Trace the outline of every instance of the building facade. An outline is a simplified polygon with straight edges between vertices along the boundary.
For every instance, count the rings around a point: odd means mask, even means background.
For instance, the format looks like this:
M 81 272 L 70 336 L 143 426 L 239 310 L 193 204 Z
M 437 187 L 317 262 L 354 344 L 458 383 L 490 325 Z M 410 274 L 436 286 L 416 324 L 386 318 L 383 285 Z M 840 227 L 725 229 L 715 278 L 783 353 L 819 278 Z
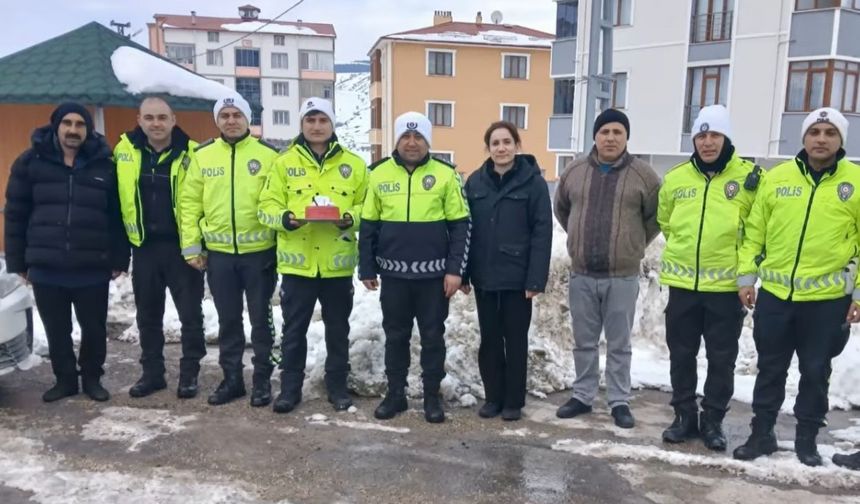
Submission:
M 223 18 L 199 16 L 192 11 L 191 15 L 155 14 L 155 22 L 148 24 L 151 49 L 210 79 L 218 81 L 237 91 L 250 102 L 254 111 L 251 123 L 252 133 L 282 146 L 300 133 L 299 108 L 303 99 L 316 95 L 334 100 L 334 55 L 336 34 L 333 25 L 316 23 L 272 21 L 259 18 L 259 8 L 247 5 L 239 8 L 239 18 Z
M 388 156 L 395 148 L 393 126 L 396 116 L 408 111 L 426 113 L 433 125 L 432 154 L 455 164 L 463 175 L 478 169 L 488 155 L 483 143 L 483 135 L 488 124 L 504 118 L 518 125 L 521 132 L 524 151 L 535 155 L 548 180 L 555 179 L 554 158 L 547 150 L 545 118 L 550 115 L 552 103 L 552 82 L 549 76 L 551 34 L 519 26 L 497 23 L 484 23 L 480 13 L 474 22 L 454 22 L 449 11 L 436 11 L 433 26 L 380 37 L 369 53 L 371 64 L 371 122 L 370 141 L 373 161 Z
M 821 106 L 830 106 L 842 111 L 855 129 L 860 129 L 860 0 L 663 0 L 657 6 L 643 0 L 606 0 L 613 8 L 612 105 L 627 112 L 631 122 L 630 152 L 648 157 L 662 171 L 689 157 L 693 150 L 690 129 L 701 107 L 717 103 L 725 105 L 730 111 L 733 128 L 733 141 L 739 153 L 767 167 L 796 154 L 801 148 L 800 126 L 807 113 Z M 558 34 L 553 46 L 552 75 L 556 83 L 554 113 L 549 120 L 549 146 L 561 160 L 582 150 L 583 136 L 592 133 L 582 122 L 585 99 L 585 86 L 591 13 L 592 0 L 557 1 Z M 846 151 L 860 158 L 860 135 L 849 136 Z M 574 96 L 569 106 L 559 88 L 568 82 Z

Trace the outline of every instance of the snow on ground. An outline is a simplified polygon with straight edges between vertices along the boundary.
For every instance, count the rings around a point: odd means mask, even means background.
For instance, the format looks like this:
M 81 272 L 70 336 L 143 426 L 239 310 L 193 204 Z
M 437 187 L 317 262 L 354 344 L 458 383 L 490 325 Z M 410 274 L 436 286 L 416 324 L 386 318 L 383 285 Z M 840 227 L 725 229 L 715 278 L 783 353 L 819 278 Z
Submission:
M 410 432 L 410 428 L 400 427 L 396 427 L 369 422 L 349 421 L 334 419 L 329 419 L 326 415 L 320 414 L 316 414 L 306 417 L 306 421 L 312 425 L 335 426 L 359 430 L 363 430 L 378 431 L 401 434 L 406 434 Z
M 336 130 L 341 143 L 369 163 L 371 159 L 371 153 L 369 140 L 370 118 L 370 102 L 369 98 L 370 76 L 369 72 L 361 73 L 337 73 L 335 86 Z
M 77 502 L 121 502 L 125 504 L 182 504 L 194 502 L 242 504 L 259 503 L 259 499 L 244 489 L 240 483 L 219 479 L 207 474 L 200 474 L 174 469 L 158 469 L 142 474 L 111 471 L 70 470 L 62 456 L 52 454 L 41 441 L 19 436 L 17 432 L 0 428 L 0 437 L 3 441 L 3 448 L 0 452 L 0 485 L 32 493 L 31 501 L 46 504 L 59 504 Z
M 168 410 L 121 407 L 107 407 L 100 411 L 101 415 L 87 423 L 82 430 L 82 437 L 86 440 L 121 441 L 129 443 L 128 452 L 134 452 L 139 451 L 141 445 L 163 436 L 169 436 L 186 428 L 186 424 L 195 420 L 196 416 L 177 416 Z
M 710 455 L 689 454 L 665 449 L 657 446 L 621 443 L 608 441 L 588 442 L 571 439 L 554 442 L 552 449 L 600 458 L 623 459 L 644 462 L 659 462 L 675 466 L 717 469 L 748 477 L 782 483 L 806 486 L 814 485 L 834 489 L 855 489 L 860 487 L 860 473 L 835 466 L 830 460 L 835 450 L 831 445 L 818 445 L 824 466 L 812 468 L 801 464 L 789 447 L 781 444 L 781 450 L 771 456 L 763 457 L 752 462 L 735 460 L 722 454 Z
M 534 307 L 530 339 L 528 390 L 537 397 L 569 388 L 574 378 L 572 343 L 567 292 L 569 262 L 563 230 L 556 227 L 547 293 L 537 298 Z M 632 382 L 636 388 L 670 389 L 668 351 L 665 344 L 663 311 L 668 294 L 657 281 L 662 238 L 658 238 L 647 250 L 641 278 L 637 312 L 633 336 Z M 442 391 L 447 399 L 469 406 L 484 396 L 477 364 L 477 351 L 480 339 L 474 298 L 458 293 L 452 300 L 446 335 L 448 352 L 446 362 L 448 374 L 442 385 Z M 351 388 L 360 395 L 379 395 L 385 392 L 384 359 L 384 337 L 378 292 L 369 292 L 356 280 L 350 338 Z M 830 407 L 846 409 L 860 404 L 860 328 L 855 326 L 852 330 L 852 337 L 841 356 L 834 360 L 830 392 Z M 324 326 L 317 306 L 308 334 L 308 352 L 305 393 L 308 398 L 322 395 L 325 354 Z M 756 371 L 756 353 L 752 338 L 751 317 L 747 317 L 740 341 L 740 350 L 736 368 L 735 399 L 750 403 Z M 137 330 L 133 322 L 135 312 L 130 277 L 124 276 L 112 284 L 109 322 L 131 326 L 122 334 L 121 339 L 136 341 Z M 421 395 L 418 334 L 414 330 L 409 382 L 411 395 Z M 217 315 L 208 292 L 204 304 L 206 339 L 211 343 L 217 340 Z M 164 327 L 168 340 L 178 342 L 180 326 L 175 307 L 169 300 Z M 789 372 L 784 411 L 791 412 L 797 391 L 799 376 L 795 361 Z M 699 355 L 699 393 L 702 389 L 707 364 L 703 345 Z M 282 318 L 276 295 L 274 310 L 274 318 L 279 340 Z M 37 320 L 36 348 L 45 349 L 44 330 Z M 250 334 L 250 326 L 246 317 L 246 334 Z M 75 337 L 79 339 L 79 330 L 75 324 Z M 215 348 L 210 348 L 210 354 L 218 352 Z

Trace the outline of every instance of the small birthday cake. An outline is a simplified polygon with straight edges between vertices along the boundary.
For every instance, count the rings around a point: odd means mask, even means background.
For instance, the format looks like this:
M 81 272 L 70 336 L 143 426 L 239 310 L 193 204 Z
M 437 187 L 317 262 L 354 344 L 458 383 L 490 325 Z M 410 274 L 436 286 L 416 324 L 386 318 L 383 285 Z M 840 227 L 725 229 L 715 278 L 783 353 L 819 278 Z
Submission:
M 337 220 L 341 218 L 339 207 L 334 206 L 329 198 L 322 196 L 317 196 L 313 198 L 314 205 L 306 206 L 305 213 L 305 218 L 308 220 Z

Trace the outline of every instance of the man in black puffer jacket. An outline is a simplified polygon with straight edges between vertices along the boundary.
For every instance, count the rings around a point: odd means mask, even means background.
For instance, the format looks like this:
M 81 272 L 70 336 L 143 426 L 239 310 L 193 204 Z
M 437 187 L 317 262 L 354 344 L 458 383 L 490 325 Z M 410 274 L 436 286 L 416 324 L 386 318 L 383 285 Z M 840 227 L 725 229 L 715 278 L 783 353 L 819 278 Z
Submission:
M 5 237 L 7 268 L 33 284 L 37 307 L 46 331 L 56 384 L 43 395 L 43 401 L 50 402 L 78 393 L 78 365 L 84 392 L 93 400 L 106 401 L 110 396 L 100 383 L 106 356 L 106 324 L 109 281 L 128 269 L 129 245 L 120 217 L 115 166 L 111 158 L 111 151 L 103 136 L 94 131 L 92 117 L 83 105 L 65 102 L 51 113 L 51 124 L 34 130 L 31 147 L 13 163 L 6 194 Z M 72 337 L 72 305 L 81 329 L 80 355 L 76 362 Z

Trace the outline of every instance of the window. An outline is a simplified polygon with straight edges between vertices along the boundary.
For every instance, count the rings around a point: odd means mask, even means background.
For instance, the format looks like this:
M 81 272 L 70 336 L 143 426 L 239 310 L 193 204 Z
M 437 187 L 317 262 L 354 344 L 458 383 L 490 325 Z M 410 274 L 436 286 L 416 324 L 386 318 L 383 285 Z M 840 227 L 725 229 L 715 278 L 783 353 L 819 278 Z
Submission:
M 431 156 L 437 159 L 453 165 L 453 152 L 449 151 L 446 152 L 436 151 L 435 152 L 431 152 Z
M 624 26 L 632 24 L 632 0 L 614 0 L 615 6 L 613 24 L 615 26 Z
M 789 72 L 786 112 L 808 112 L 821 107 L 829 106 L 845 112 L 854 113 L 860 112 L 860 97 L 858 97 L 858 81 L 860 81 L 860 63 L 848 62 L 837 60 L 823 60 L 807 62 L 791 62 Z
M 322 81 L 302 80 L 300 83 L 300 95 L 301 99 L 313 97 L 319 97 L 327 99 L 332 99 L 334 86 L 332 81 Z
M 556 172 L 559 177 L 565 172 L 568 165 L 575 159 L 574 155 L 559 154 L 557 155 Z
M 427 115 L 432 125 L 436 126 L 453 127 L 453 103 L 448 103 L 428 102 L 427 107 Z
M 624 109 L 627 107 L 627 73 L 614 73 L 613 76 L 614 80 L 612 84 L 611 108 Z
M 529 55 L 519 55 L 503 54 L 503 79 L 528 79 L 529 73 Z
M 556 31 L 556 36 L 558 39 L 567 38 L 572 38 L 577 36 L 578 20 L 578 0 L 574 1 L 559 1 L 557 4 Z
M 272 81 L 272 96 L 289 96 L 289 81 Z
M 300 51 L 301 68 L 302 70 L 323 71 L 330 72 L 334 71 L 334 66 L 333 53 L 329 52 L 313 51 Z
M 290 125 L 290 115 L 288 110 L 273 110 L 273 125 Z
M 860 10 L 860 0 L 796 0 L 796 11 L 830 8 L 836 8 L 841 7 L 849 9 Z
M 373 54 L 371 61 L 371 82 L 381 82 L 382 67 L 381 62 L 381 51 L 377 49 Z
M 211 32 L 207 32 L 208 40 L 208 42 L 219 42 L 220 40 L 219 32 L 215 32 L 209 31 Z
M 427 75 L 454 76 L 454 52 L 444 51 L 427 51 Z
M 700 43 L 730 40 L 732 36 L 732 25 L 733 19 L 730 0 L 693 0 L 693 12 L 691 22 L 691 43 Z
M 235 48 L 236 66 L 241 67 L 252 67 L 259 68 L 260 64 L 259 49 Z
M 261 87 L 259 78 L 240 78 L 236 77 L 236 91 L 248 101 L 252 109 L 251 125 L 260 125 L 261 123 L 259 111 L 261 102 Z
M 285 46 L 285 35 L 274 35 L 274 45 L 277 46 Z
M 212 66 L 223 66 L 223 55 L 221 50 L 207 50 L 207 65 Z
M 558 115 L 567 115 L 573 113 L 573 106 L 575 90 L 575 81 L 572 79 L 559 79 L 554 82 L 553 114 Z
M 709 66 L 707 67 L 697 67 L 689 69 L 688 74 L 687 95 L 686 99 L 684 132 L 690 132 L 692 125 L 700 110 L 706 106 L 716 104 L 726 105 L 728 93 L 729 66 Z
M 166 48 L 167 58 L 179 64 L 194 64 L 194 58 L 195 50 L 194 45 L 186 44 L 166 44 Z
M 501 119 L 512 123 L 520 129 L 527 129 L 527 106 L 523 105 L 502 105 L 501 109 Z
M 287 69 L 289 61 L 288 53 L 283 53 L 273 52 L 271 55 L 271 67 L 274 69 Z
M 382 125 L 382 99 L 378 97 L 371 100 L 371 129 L 381 129 Z

